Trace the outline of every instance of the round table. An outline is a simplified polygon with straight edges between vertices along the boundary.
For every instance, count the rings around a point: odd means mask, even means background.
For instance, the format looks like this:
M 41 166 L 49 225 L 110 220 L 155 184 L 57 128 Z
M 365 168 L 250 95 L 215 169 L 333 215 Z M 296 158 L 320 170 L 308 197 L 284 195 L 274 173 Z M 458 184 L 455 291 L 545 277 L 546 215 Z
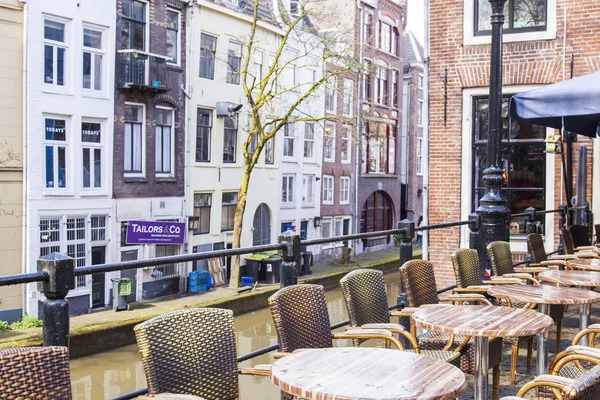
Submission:
M 544 314 L 549 314 L 549 305 L 559 305 L 578 304 L 582 305 L 582 311 L 580 321 L 580 325 L 581 329 L 585 329 L 588 325 L 582 326 L 587 322 L 583 317 L 589 306 L 592 303 L 600 301 L 600 293 L 588 290 L 578 289 L 565 287 L 545 286 L 519 285 L 502 285 L 500 286 L 490 286 L 488 290 L 488 294 L 494 297 L 529 303 L 537 303 L 539 306 L 539 311 Z M 537 369 L 538 375 L 546 374 L 548 365 L 548 355 L 547 336 L 544 334 L 540 334 L 537 343 Z
M 467 389 L 466 376 L 457 368 L 443 361 L 404 351 L 376 348 L 326 348 L 324 349 L 302 349 L 274 362 L 271 372 L 271 381 L 286 393 L 308 399 L 321 400 L 347 399 L 374 400 L 378 399 L 395 400 L 421 400 L 454 399 Z
M 595 271 L 600 272 L 600 258 L 591 258 L 581 259 L 577 258 L 579 259 L 566 260 L 567 266 L 572 269 L 576 270 Z
M 487 400 L 488 362 L 489 337 L 510 337 L 530 336 L 536 334 L 542 334 L 550 330 L 553 325 L 553 320 L 548 316 L 532 310 L 494 306 L 481 306 L 467 305 L 465 306 L 447 306 L 433 307 L 420 310 L 412 314 L 411 319 L 415 326 L 434 331 L 462 335 L 474 336 L 475 342 L 475 361 L 474 400 Z

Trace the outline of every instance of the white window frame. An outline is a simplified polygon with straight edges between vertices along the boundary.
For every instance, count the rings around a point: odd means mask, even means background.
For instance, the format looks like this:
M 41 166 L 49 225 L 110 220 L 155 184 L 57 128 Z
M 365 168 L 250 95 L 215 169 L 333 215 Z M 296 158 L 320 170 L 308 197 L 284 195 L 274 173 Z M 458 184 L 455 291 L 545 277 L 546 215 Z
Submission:
M 343 101 L 342 112 L 344 116 L 353 116 L 353 109 L 354 87 L 354 81 L 349 79 L 345 79 L 343 85 Z
M 416 171 L 415 171 L 417 176 L 422 176 L 424 168 L 423 167 L 423 146 L 424 142 L 423 137 L 417 137 L 416 146 Z
M 255 52 L 253 58 L 253 68 L 255 76 L 255 85 L 257 85 L 263 78 L 263 72 L 264 52 L 261 50 L 255 50 Z
M 70 20 L 43 14 L 42 33 L 42 61 L 43 81 L 44 86 L 60 90 L 68 90 L 70 83 L 70 48 L 69 44 L 70 34 Z M 64 24 L 64 42 L 60 42 L 44 38 L 45 20 L 53 22 Z M 46 82 L 45 76 L 45 46 L 52 46 L 53 52 L 53 83 Z M 58 70 L 57 63 L 57 48 L 64 48 L 63 75 L 63 85 L 57 85 L 57 74 Z
M 174 177 L 175 173 L 175 165 L 174 161 L 175 155 L 175 148 L 174 150 L 175 142 L 174 138 L 175 136 L 175 111 L 172 107 L 156 106 L 155 108 L 158 110 L 169 111 L 171 114 L 171 121 L 170 144 L 170 172 L 158 172 L 156 169 L 157 144 L 158 145 L 157 139 L 157 135 L 155 133 L 155 173 L 157 177 Z
M 333 220 L 334 219 L 330 217 L 328 218 L 323 218 L 321 222 L 321 238 L 328 238 L 332 237 Z M 324 247 L 330 247 L 333 245 L 330 243 L 326 244 L 324 244 Z M 326 235 L 324 234 L 327 233 Z
M 241 85 L 241 75 L 243 52 L 243 44 L 229 38 L 227 50 L 226 69 L 226 83 L 234 85 Z M 235 58 L 239 59 L 239 63 L 238 70 L 235 70 L 229 61 L 230 53 L 233 51 Z M 230 68 L 231 70 L 231 76 L 230 73 Z
M 181 65 L 181 44 L 182 26 L 181 22 L 182 14 L 180 10 L 171 7 L 167 7 L 165 13 L 165 20 L 168 11 L 174 12 L 178 14 L 177 24 L 176 53 L 176 60 L 168 59 L 165 61 L 169 64 L 179 66 Z M 168 27 L 165 27 L 165 31 L 169 31 Z M 166 52 L 165 55 L 166 57 Z
M 71 187 L 72 173 L 70 152 L 69 151 L 69 145 L 73 142 L 72 135 L 72 129 L 71 119 L 68 117 L 63 115 L 49 114 L 44 114 L 42 118 L 43 132 L 44 132 L 43 141 L 44 172 L 43 185 L 45 191 L 50 191 L 67 192 Z M 61 120 L 65 122 L 65 141 L 47 140 L 46 138 L 46 119 Z M 54 178 L 52 187 L 47 187 L 47 183 L 46 176 L 47 172 L 46 167 L 46 146 L 53 146 L 53 174 Z M 65 183 L 64 187 L 59 187 L 57 184 L 59 174 L 58 157 L 58 147 L 64 147 L 65 159 L 65 171 L 64 175 Z
M 304 140 L 303 153 L 304 159 L 310 159 L 310 160 L 314 159 L 315 147 L 314 145 L 315 141 L 315 124 L 312 122 L 304 122 Z M 307 138 L 308 126 L 312 126 L 312 138 Z M 310 155 L 307 155 L 307 144 L 310 150 Z
M 106 41 L 107 29 L 94 25 L 84 23 L 81 34 L 82 44 L 82 63 L 83 61 L 83 53 L 90 53 L 90 88 L 84 88 L 83 83 L 83 69 L 81 75 L 82 80 L 81 87 L 84 92 L 90 93 L 105 93 L 107 86 L 107 80 L 106 67 L 107 63 L 106 46 Z M 85 46 L 83 45 L 84 29 L 95 31 L 101 33 L 101 44 L 99 49 Z M 95 77 L 96 67 L 94 61 L 94 57 L 98 55 L 102 57 L 100 77 L 101 85 L 100 89 L 95 89 L 94 87 L 96 82 L 94 78 Z
M 141 172 L 134 171 L 130 172 L 124 171 L 124 177 L 145 177 L 146 169 L 146 132 L 147 128 L 146 121 L 146 107 L 144 103 L 125 102 L 125 105 L 128 105 L 142 108 L 142 128 L 141 137 Z M 125 130 L 126 121 L 123 125 L 123 129 Z M 123 132 L 123 137 L 125 141 L 125 132 Z M 126 161 L 124 156 L 123 163 Z M 125 142 L 124 147 L 125 149 Z
M 281 201 L 283 207 L 293 207 L 294 205 L 295 186 L 296 174 L 282 174 L 282 185 L 280 189 L 281 191 Z M 283 193 L 283 187 L 285 184 L 288 195 L 284 198 Z M 291 183 L 289 182 L 291 177 Z
M 547 27 L 546 31 L 514 33 L 503 34 L 503 43 L 532 41 L 551 40 L 556 39 L 557 35 L 557 7 L 556 0 L 547 0 Z M 464 15 L 463 19 L 464 23 L 463 41 L 466 46 L 472 45 L 491 44 L 491 35 L 475 36 L 475 17 L 474 13 L 476 0 L 465 0 L 464 5 Z
M 289 0 L 289 11 L 291 16 L 297 18 L 300 16 L 301 8 L 301 1 L 299 0 Z M 296 11 L 295 13 L 292 9 L 292 4 L 296 4 Z
M 329 175 L 323 175 L 322 180 L 323 180 L 322 187 L 322 193 L 323 191 L 322 200 L 322 204 L 334 205 L 334 177 Z
M 296 141 L 295 140 L 295 130 L 296 124 L 293 122 L 289 122 L 283 126 L 283 139 L 282 154 L 284 159 L 294 159 Z M 287 145 L 286 147 L 286 141 L 291 141 L 292 145 L 292 154 L 286 154 Z
M 417 116 L 417 124 L 419 127 L 423 127 L 424 123 L 423 122 L 423 118 L 424 112 L 423 114 L 424 108 L 424 102 L 421 100 L 418 101 Z
M 340 199 L 339 203 L 345 205 L 349 204 L 350 196 L 350 177 L 348 176 L 343 176 L 341 177 L 340 178 Z
M 418 74 L 417 86 L 419 90 L 424 90 L 424 75 L 422 74 Z
M 463 89 L 463 112 L 461 170 L 461 218 L 467 218 L 471 211 L 473 194 L 472 175 L 472 164 L 473 160 L 472 143 L 472 132 L 473 97 L 489 96 L 489 88 Z M 554 186 L 555 182 L 555 154 L 548 153 L 546 156 L 546 178 L 545 209 L 552 209 L 554 206 L 555 192 Z M 554 245 L 554 214 L 546 214 L 544 223 L 545 227 L 545 232 L 544 239 L 546 251 L 551 251 Z M 518 85 L 516 86 L 503 86 L 502 90 L 504 94 L 514 94 L 541 87 L 537 85 Z M 511 251 L 516 252 L 527 252 L 527 244 L 525 238 L 514 237 L 510 239 Z M 469 234 L 468 227 L 465 226 L 461 228 L 461 247 L 468 247 L 469 241 Z M 547 136 L 554 134 L 554 129 L 547 128 Z
M 315 181 L 315 174 L 305 174 L 301 177 L 303 178 L 302 199 L 302 206 L 310 206 L 314 205 Z
M 343 125 L 342 130 L 341 145 L 340 154 L 341 164 L 350 164 L 351 162 L 352 154 L 351 156 L 352 150 L 352 135 L 351 126 L 347 125 Z M 345 141 L 347 144 L 347 148 L 346 157 L 342 156 L 344 155 L 343 150 Z
M 324 161 L 331 162 L 335 162 L 336 140 L 336 123 L 326 122 L 325 125 L 325 131 L 323 137 L 323 155 Z M 328 142 L 330 146 L 329 156 L 328 154 Z
M 337 95 L 336 90 L 337 92 L 337 77 L 331 77 L 329 82 L 326 83 L 325 88 L 325 111 L 334 114 L 336 114 Z
M 106 127 L 105 120 L 101 120 L 83 117 L 80 124 L 87 123 L 93 123 L 100 124 L 100 143 L 90 142 L 84 142 L 81 138 L 81 163 L 82 167 L 81 186 L 83 191 L 101 191 L 105 188 L 106 174 L 107 167 L 105 162 L 106 158 L 105 144 L 106 140 Z M 90 149 L 90 187 L 85 187 L 83 181 L 83 149 Z M 94 161 L 96 161 L 93 155 L 95 149 L 100 149 L 101 178 L 100 187 L 96 187 L 93 185 L 96 168 Z M 82 128 L 80 125 L 80 134 L 83 135 Z

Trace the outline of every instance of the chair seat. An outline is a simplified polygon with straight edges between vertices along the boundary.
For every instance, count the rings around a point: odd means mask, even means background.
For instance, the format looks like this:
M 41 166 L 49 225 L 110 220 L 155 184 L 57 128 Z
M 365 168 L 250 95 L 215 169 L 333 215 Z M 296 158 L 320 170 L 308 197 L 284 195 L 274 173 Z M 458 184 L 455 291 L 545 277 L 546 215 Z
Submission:
M 461 353 L 453 351 L 435 350 L 420 350 L 420 354 L 437 360 L 441 360 L 449 363 L 457 367 L 461 367 L 460 366 Z M 410 350 L 405 350 L 408 352 L 414 352 L 411 348 Z

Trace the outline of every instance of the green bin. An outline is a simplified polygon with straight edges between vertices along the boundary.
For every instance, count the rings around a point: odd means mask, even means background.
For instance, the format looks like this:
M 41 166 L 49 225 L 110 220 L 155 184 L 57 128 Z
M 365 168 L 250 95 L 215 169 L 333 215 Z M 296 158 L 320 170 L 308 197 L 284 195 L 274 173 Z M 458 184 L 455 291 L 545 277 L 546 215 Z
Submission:
M 113 310 L 118 311 L 125 310 L 129 310 L 129 306 L 126 298 L 130 295 L 132 291 L 130 278 L 114 278 L 110 280 L 113 282 Z

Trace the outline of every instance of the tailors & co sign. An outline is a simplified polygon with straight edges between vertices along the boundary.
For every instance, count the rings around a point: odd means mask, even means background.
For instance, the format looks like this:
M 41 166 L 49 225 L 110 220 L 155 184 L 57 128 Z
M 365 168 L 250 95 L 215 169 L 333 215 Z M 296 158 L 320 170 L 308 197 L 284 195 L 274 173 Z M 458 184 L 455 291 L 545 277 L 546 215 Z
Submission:
M 184 244 L 185 223 L 181 222 L 169 222 L 147 221 L 129 221 L 128 224 L 126 236 L 126 244 Z

